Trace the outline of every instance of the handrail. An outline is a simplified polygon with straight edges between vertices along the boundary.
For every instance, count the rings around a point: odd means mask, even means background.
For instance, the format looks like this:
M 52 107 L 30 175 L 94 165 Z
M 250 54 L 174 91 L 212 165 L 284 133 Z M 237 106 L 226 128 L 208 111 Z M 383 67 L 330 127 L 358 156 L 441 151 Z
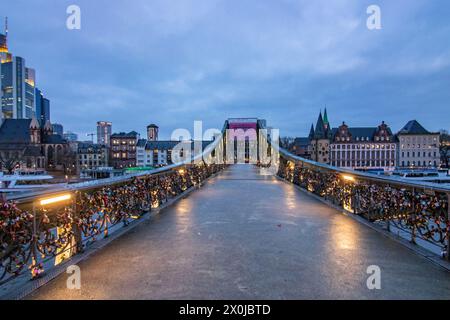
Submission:
M 201 161 L 215 149 L 223 137 L 227 125 L 226 121 L 221 131 L 221 135 L 214 140 L 202 150 L 202 153 L 198 154 L 193 157 L 182 162 L 169 165 L 163 167 L 132 174 L 128 174 L 124 176 L 115 177 L 98 180 L 75 183 L 65 187 L 53 188 L 44 190 L 34 191 L 8 197 L 8 201 L 23 202 L 38 197 L 46 196 L 64 192 L 73 192 L 105 187 L 111 185 L 129 182 L 136 178 L 149 176 L 150 175 L 157 175 L 181 168 L 186 165 L 198 163 L 198 161 Z

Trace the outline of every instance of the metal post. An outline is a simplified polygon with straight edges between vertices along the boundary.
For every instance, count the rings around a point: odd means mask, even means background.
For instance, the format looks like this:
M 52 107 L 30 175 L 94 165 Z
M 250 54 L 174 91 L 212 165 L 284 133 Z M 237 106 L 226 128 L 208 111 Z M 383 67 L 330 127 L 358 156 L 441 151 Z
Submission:
M 446 220 L 447 226 L 447 240 L 446 257 L 447 261 L 450 261 L 450 193 L 447 193 L 447 222 Z
M 413 222 L 412 226 L 411 239 L 411 243 L 416 244 L 416 226 L 415 222 L 416 214 L 415 210 L 416 210 L 415 192 L 415 188 L 413 188 L 412 191 L 412 204 L 413 212 L 412 216 Z
M 76 192 L 72 206 L 73 208 L 73 219 L 72 228 L 74 236 L 75 244 L 74 252 L 75 254 L 83 252 L 82 236 L 82 232 L 80 227 L 77 222 L 77 221 L 79 217 L 79 209 L 77 203 L 79 192 Z
M 35 204 L 33 201 L 33 208 L 32 206 L 33 214 L 33 227 L 32 242 L 30 247 L 31 253 L 32 262 L 31 267 L 31 279 L 35 279 L 35 270 L 38 266 L 36 250 L 37 240 L 37 219 L 36 217 L 37 213 Z

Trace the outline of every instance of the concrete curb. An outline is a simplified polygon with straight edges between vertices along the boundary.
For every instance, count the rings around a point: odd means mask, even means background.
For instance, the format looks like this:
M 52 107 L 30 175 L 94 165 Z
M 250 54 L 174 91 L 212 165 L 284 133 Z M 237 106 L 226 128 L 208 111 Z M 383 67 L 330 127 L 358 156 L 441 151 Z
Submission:
M 193 192 L 202 188 L 205 183 L 219 175 L 223 171 L 219 171 L 202 182 L 200 186 L 192 187 L 155 209 L 140 218 L 132 222 L 127 226 L 96 242 L 91 245 L 82 253 L 75 255 L 65 262 L 49 270 L 43 277 L 34 280 L 30 280 L 25 284 L 20 286 L 13 291 L 0 297 L 0 300 L 21 300 L 48 283 L 66 271 L 67 267 L 77 264 L 85 260 L 120 237 L 129 232 L 144 222 L 151 220 L 151 218 L 168 208 L 180 200 L 186 197 Z
M 396 235 L 380 227 L 353 213 L 338 206 L 315 194 L 311 193 L 297 185 L 294 184 L 280 177 L 276 176 L 277 179 L 286 183 L 292 185 L 302 192 L 333 208 L 338 211 L 342 214 L 354 220 L 355 220 L 369 228 L 378 232 L 392 240 L 393 240 L 407 248 L 412 251 L 416 254 L 422 257 L 448 272 L 450 272 L 450 262 L 448 262 L 437 255 L 419 246 L 412 243 L 407 240 Z

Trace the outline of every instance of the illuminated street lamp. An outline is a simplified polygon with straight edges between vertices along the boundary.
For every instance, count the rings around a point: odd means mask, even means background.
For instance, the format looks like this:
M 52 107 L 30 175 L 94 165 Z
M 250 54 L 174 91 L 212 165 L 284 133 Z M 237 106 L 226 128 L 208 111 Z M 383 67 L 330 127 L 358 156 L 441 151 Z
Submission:
M 39 204 L 42 206 L 61 202 L 71 200 L 72 196 L 71 194 L 64 194 L 62 195 L 61 195 L 49 198 L 39 200 Z
M 355 178 L 353 176 L 349 175 L 343 175 L 342 178 L 347 181 L 351 182 L 355 182 Z
M 64 202 L 72 200 L 72 194 L 66 193 L 67 194 L 62 194 L 51 197 L 38 200 L 37 203 L 33 203 L 33 231 L 34 235 L 38 235 L 37 224 L 36 217 L 37 219 L 36 205 L 37 205 L 43 208 L 46 206 L 50 205 Z M 43 264 L 37 262 L 35 258 L 38 255 L 35 253 L 32 259 L 31 274 L 33 279 L 39 277 L 44 271 Z M 65 258 L 70 257 L 70 253 L 58 252 L 61 249 L 57 249 L 55 264 L 56 265 L 60 264 Z M 59 233 L 59 229 L 57 232 Z

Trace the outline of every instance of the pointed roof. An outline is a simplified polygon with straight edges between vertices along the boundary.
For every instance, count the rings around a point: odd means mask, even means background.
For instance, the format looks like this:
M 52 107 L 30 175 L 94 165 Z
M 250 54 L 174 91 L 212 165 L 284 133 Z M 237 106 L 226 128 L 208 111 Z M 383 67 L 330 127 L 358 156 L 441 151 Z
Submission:
M 314 137 L 314 126 L 315 125 L 311 124 L 310 132 L 308 137 L 311 141 Z
M 320 112 L 317 122 L 314 134 L 314 138 L 316 139 L 320 139 L 325 138 L 326 134 L 326 130 L 324 124 L 322 114 L 322 112 Z
M 325 107 L 323 120 L 324 124 L 328 126 L 329 124 L 329 122 L 327 113 L 327 109 Z
M 30 123 L 30 129 L 39 129 L 40 127 L 40 125 L 36 118 L 36 117 L 33 116 L 33 117 Z
M 53 128 L 51 124 L 50 120 L 47 120 L 44 126 L 44 130 L 49 131 L 53 131 Z
M 28 119 L 5 119 L 0 128 L 0 144 L 12 144 L 31 143 L 30 130 L 30 124 L 32 120 Z
M 415 120 L 411 120 L 400 130 L 399 134 L 430 134 L 430 132 L 425 129 L 419 122 Z

